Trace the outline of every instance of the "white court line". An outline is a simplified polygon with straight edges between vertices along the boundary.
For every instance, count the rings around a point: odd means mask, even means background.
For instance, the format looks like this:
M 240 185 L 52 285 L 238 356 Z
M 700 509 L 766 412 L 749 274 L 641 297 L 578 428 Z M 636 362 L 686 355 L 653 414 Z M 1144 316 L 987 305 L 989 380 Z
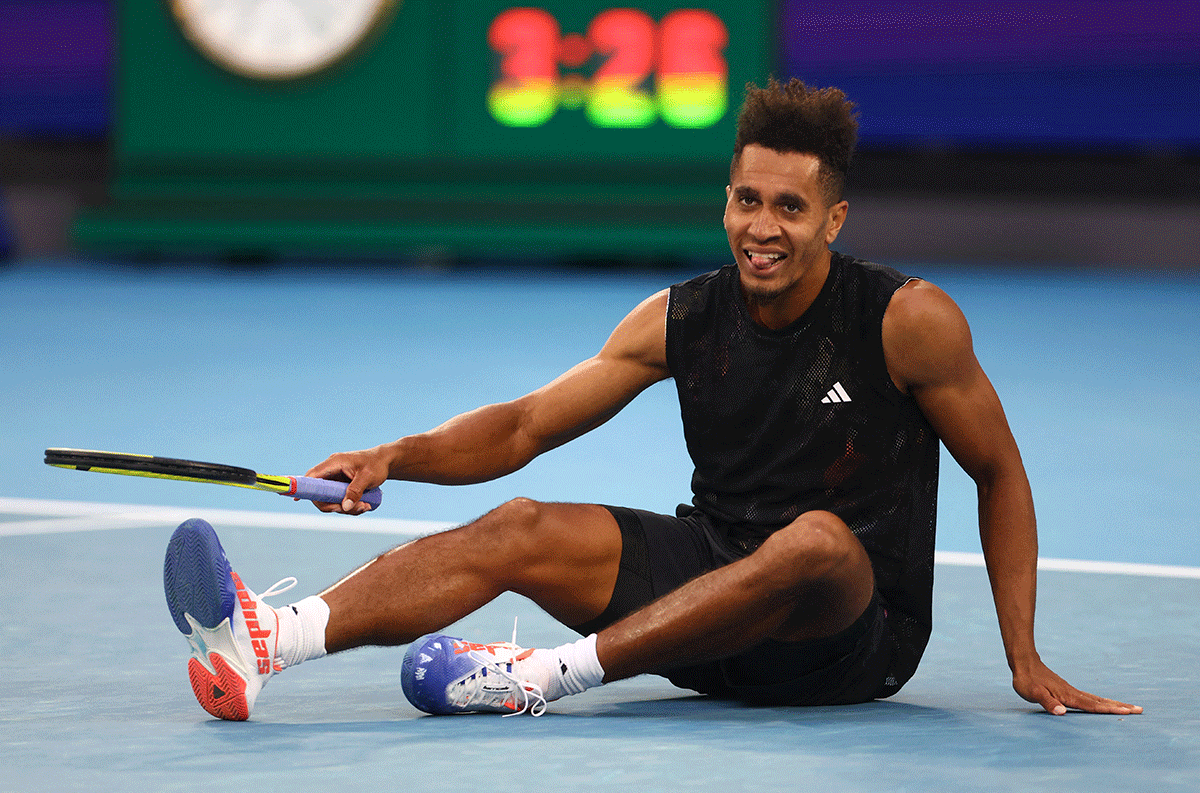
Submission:
M 256 527 L 389 534 L 414 536 L 451 528 L 454 523 L 384 518 L 365 516 L 356 517 L 196 508 L 164 507 L 13 498 L 0 497 L 0 514 L 37 516 L 29 520 L 0 522 L 0 536 L 135 528 L 159 525 L 174 525 L 193 517 L 201 517 L 219 526 Z M 1190 579 L 1200 579 L 1200 567 L 1046 558 L 1039 558 L 1038 570 L 1113 574 Z M 935 551 L 935 564 L 984 567 L 984 559 L 981 553 Z
M 0 522 L 0 536 L 144 527 L 158 525 L 176 525 L 189 518 L 200 517 L 220 526 L 257 527 L 408 535 L 413 536 L 453 527 L 453 523 L 382 518 L 371 516 L 354 517 L 331 515 L 282 513 L 187 507 L 167 507 L 10 498 L 0 497 L 0 514 L 37 516 L 29 520 Z
M 1041 557 L 1038 561 L 1038 570 L 1048 571 L 1081 572 L 1133 575 L 1159 577 L 1200 579 L 1200 567 L 1114 562 L 1050 558 Z M 981 553 L 972 553 L 935 551 L 935 563 L 948 565 L 984 567 L 984 558 Z

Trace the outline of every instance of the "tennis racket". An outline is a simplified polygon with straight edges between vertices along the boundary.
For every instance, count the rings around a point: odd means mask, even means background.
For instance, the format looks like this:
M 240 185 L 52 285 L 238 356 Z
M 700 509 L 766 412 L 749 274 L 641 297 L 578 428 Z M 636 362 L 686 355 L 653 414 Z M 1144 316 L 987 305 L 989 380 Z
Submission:
M 338 503 L 345 499 L 347 483 L 310 477 L 272 476 L 261 475 L 252 470 L 233 466 L 144 455 L 61 448 L 45 449 L 45 464 L 57 467 L 86 471 L 195 482 L 219 484 L 273 492 L 286 496 L 325 503 Z M 380 505 L 383 495 L 378 487 L 364 493 L 362 500 L 374 508 Z

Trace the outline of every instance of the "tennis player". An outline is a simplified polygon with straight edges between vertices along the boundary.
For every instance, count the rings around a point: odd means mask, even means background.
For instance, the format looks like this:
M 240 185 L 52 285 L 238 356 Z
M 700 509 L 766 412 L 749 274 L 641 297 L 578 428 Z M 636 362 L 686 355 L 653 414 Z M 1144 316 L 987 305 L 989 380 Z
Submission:
M 357 515 L 368 508 L 358 497 L 389 478 L 443 484 L 476 483 L 500 477 L 609 420 L 649 385 L 672 377 L 678 390 L 686 442 L 695 466 L 692 501 L 669 516 L 616 506 L 510 501 L 470 524 L 408 543 L 377 557 L 319 595 L 277 610 L 266 605 L 232 573 L 214 532 L 201 520 L 180 526 L 168 549 L 166 587 L 178 623 L 191 625 L 190 679 L 200 704 L 219 718 L 247 719 L 267 678 L 305 660 L 365 645 L 410 645 L 403 663 L 403 690 L 415 706 L 430 713 L 545 711 L 548 702 L 611 681 L 651 672 L 703 695 L 776 705 L 852 704 L 892 696 L 913 676 L 930 635 L 934 540 L 940 443 L 977 483 L 982 545 L 1013 685 L 1018 695 L 1057 715 L 1071 709 L 1128 715 L 1142 708 L 1081 692 L 1045 666 L 1034 643 L 1037 536 L 1030 486 L 999 400 L 973 352 L 968 324 L 955 302 L 933 284 L 829 250 L 848 216 L 842 189 L 857 135 L 853 106 L 841 91 L 773 81 L 764 89 L 750 87 L 740 115 L 724 217 L 733 263 L 653 295 L 629 312 L 597 354 L 526 397 L 469 411 L 432 430 L 363 451 L 335 454 L 307 473 L 350 482 L 345 502 L 320 508 Z M 480 644 L 439 632 L 507 591 L 523 594 L 585 638 L 556 648 L 526 650 L 509 643 Z

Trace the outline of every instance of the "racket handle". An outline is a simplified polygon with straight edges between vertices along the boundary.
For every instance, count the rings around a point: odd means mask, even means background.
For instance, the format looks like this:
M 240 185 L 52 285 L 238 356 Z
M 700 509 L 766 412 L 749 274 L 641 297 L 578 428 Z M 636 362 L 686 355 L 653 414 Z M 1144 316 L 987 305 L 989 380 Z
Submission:
M 347 488 L 346 483 L 331 480 L 309 477 L 289 477 L 292 484 L 290 491 L 280 494 L 287 496 L 325 503 L 339 503 L 344 500 Z M 382 500 L 382 492 L 378 487 L 364 493 L 361 500 L 371 505 L 373 509 L 378 507 Z

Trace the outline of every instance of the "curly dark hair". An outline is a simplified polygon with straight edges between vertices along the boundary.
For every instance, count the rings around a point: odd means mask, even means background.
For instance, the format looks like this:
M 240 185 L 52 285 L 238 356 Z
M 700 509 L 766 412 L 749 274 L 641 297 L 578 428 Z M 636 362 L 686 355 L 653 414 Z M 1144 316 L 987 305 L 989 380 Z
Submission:
M 746 145 L 755 144 L 780 152 L 797 152 L 815 155 L 821 163 L 820 176 L 821 186 L 830 206 L 841 200 L 847 173 L 856 142 L 858 126 L 854 103 L 850 102 L 842 90 L 835 88 L 810 88 L 795 77 L 785 84 L 771 77 L 766 88 L 760 88 L 751 82 L 747 84 L 745 101 L 739 116 L 731 174 L 738 164 L 742 150 Z

